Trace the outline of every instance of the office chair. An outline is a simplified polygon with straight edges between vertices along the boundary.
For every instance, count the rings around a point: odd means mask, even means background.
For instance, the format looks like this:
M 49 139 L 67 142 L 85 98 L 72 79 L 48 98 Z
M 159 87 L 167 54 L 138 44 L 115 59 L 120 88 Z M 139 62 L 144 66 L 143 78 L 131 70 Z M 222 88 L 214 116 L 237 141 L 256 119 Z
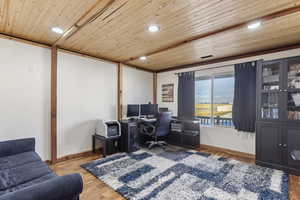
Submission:
M 140 124 L 140 132 L 145 135 L 149 136 L 155 140 L 151 141 L 147 141 L 146 144 L 147 145 L 149 149 L 151 149 L 155 146 L 164 147 L 168 144 L 164 141 L 159 141 L 158 139 L 161 137 L 168 135 L 170 131 L 170 123 L 172 118 L 171 115 L 172 115 L 171 112 L 161 112 L 156 115 L 157 119 L 156 122 L 149 122 L 145 121 Z

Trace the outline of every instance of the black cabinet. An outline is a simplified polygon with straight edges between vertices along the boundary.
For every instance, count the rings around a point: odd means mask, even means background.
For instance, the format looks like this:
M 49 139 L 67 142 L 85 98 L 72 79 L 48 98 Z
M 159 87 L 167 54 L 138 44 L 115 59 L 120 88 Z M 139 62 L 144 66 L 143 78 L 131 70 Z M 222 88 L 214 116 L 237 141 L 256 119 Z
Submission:
M 282 162 L 282 155 L 280 147 L 281 143 L 282 145 L 282 140 L 281 127 L 279 126 L 274 126 L 273 124 L 267 123 L 257 123 L 256 131 L 260 133 L 257 136 L 256 140 L 257 148 L 257 152 L 256 159 L 263 162 L 272 163 L 280 165 Z
M 292 155 L 294 151 L 300 151 L 300 57 L 293 57 L 278 60 L 268 61 L 260 61 L 257 70 L 257 105 L 256 146 L 256 163 L 265 166 L 285 170 L 292 173 L 300 174 L 300 160 L 295 159 Z
M 168 134 L 167 138 L 167 142 L 171 144 L 181 144 L 182 142 L 182 137 L 181 132 L 176 131 L 172 131 Z
M 285 155 L 287 156 L 284 156 L 286 165 L 290 168 L 297 170 L 298 169 L 299 171 L 300 167 L 300 160 L 294 160 L 296 159 L 292 157 L 293 151 L 299 151 L 300 149 L 300 127 L 286 127 L 285 130 L 284 144 L 286 144 L 285 149 Z
M 259 121 L 288 122 L 296 122 L 300 123 L 300 57 L 293 57 L 284 59 L 272 61 L 265 61 L 267 62 L 260 61 L 258 66 L 257 73 L 257 118 Z
M 187 120 L 180 120 L 176 119 L 171 121 L 171 129 L 170 133 L 167 137 L 167 142 L 171 144 L 172 144 L 189 148 L 194 148 L 199 147 L 200 143 L 200 128 L 199 121 Z
M 295 125 L 283 124 L 277 124 L 265 122 L 257 122 L 256 131 L 257 129 L 256 144 L 256 163 L 263 166 L 284 170 L 293 174 L 300 175 L 300 159 L 296 159 L 292 156 L 294 151 L 300 151 L 300 126 Z

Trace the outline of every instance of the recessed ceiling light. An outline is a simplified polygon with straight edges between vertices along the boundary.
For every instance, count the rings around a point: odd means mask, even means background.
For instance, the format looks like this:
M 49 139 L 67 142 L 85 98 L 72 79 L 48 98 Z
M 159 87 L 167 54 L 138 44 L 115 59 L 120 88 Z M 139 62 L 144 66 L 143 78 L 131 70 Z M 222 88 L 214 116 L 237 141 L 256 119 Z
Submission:
M 261 26 L 261 21 L 255 21 L 257 22 L 253 22 L 249 24 L 248 25 L 248 29 L 255 29 Z
M 138 58 L 141 60 L 146 60 L 148 58 L 146 56 L 142 56 Z
M 51 30 L 56 33 L 59 34 L 63 34 L 64 31 L 60 28 L 58 27 L 52 27 Z
M 153 32 L 155 32 L 159 31 L 160 27 L 159 29 L 159 26 L 155 25 L 151 25 L 148 27 L 148 31 Z

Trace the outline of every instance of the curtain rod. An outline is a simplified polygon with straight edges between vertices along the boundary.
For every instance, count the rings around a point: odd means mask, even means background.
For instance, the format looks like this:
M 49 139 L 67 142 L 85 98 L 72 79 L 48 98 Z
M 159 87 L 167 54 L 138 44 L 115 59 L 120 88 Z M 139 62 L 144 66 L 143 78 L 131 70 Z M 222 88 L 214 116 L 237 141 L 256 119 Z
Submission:
M 189 72 L 194 72 L 207 70 L 221 68 L 225 67 L 234 66 L 234 64 L 229 64 L 231 65 L 226 65 L 214 67 L 208 68 L 199 69 L 190 71 L 186 71 Z M 185 72 L 176 72 L 178 73 L 173 73 L 176 75 L 183 73 Z
M 212 69 L 216 69 L 226 67 L 233 66 L 236 64 L 230 64 L 226 65 L 220 66 L 208 68 L 204 68 L 190 71 L 186 71 L 189 72 L 194 72 L 208 70 Z M 177 75 L 185 72 L 176 72 L 178 73 L 173 73 L 176 75 Z M 252 63 L 252 67 L 256 61 L 249 61 Z

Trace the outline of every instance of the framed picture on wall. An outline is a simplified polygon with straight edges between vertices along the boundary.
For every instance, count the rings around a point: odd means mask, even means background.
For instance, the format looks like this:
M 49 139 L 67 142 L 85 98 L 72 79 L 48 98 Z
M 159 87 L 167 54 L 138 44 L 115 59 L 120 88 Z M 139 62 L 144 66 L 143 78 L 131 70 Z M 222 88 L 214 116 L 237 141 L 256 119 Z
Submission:
M 163 84 L 162 87 L 162 102 L 174 102 L 174 84 Z

